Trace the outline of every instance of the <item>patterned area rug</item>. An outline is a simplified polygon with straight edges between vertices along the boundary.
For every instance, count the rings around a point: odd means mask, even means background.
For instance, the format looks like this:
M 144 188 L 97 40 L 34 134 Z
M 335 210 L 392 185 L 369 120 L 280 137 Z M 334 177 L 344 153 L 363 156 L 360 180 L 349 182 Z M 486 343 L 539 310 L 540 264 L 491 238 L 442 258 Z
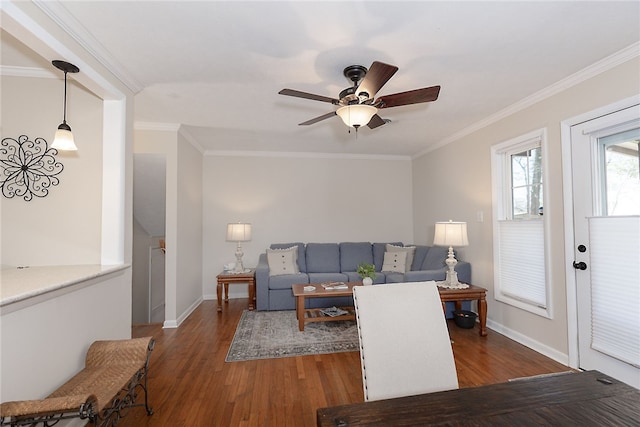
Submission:
M 245 310 L 239 322 L 225 361 L 230 362 L 260 359 L 355 351 L 359 351 L 356 321 L 341 321 L 306 323 L 304 331 L 299 331 L 295 311 L 249 311 Z

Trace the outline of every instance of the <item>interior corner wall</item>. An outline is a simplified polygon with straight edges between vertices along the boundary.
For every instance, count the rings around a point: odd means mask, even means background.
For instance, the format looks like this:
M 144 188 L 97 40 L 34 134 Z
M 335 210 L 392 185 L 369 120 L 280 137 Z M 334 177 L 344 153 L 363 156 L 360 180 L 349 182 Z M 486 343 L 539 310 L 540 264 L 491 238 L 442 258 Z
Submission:
M 63 171 L 58 175 L 59 185 L 50 187 L 47 197 L 35 197 L 29 202 L 17 196 L 12 198 L 1 197 L 2 258 L 1 263 L 5 267 L 30 265 L 35 266 L 89 264 L 101 264 L 102 190 L 102 157 L 103 101 L 75 82 L 69 81 L 68 107 L 67 116 L 72 127 L 78 148 L 78 152 L 60 152 L 54 157 L 64 165 Z M 26 135 L 32 140 L 39 137 L 45 139 L 50 146 L 62 115 L 61 93 L 63 82 L 59 79 L 46 78 L 2 76 L 0 82 L 2 86 L 2 138 L 17 138 L 21 135 Z
M 252 241 L 242 243 L 244 254 L 244 267 L 255 267 L 261 254 L 273 243 L 300 242 L 333 242 L 360 241 L 377 242 L 400 241 L 410 244 L 412 237 L 412 224 L 411 159 L 348 158 L 327 155 L 307 156 L 298 155 L 262 156 L 249 154 L 244 156 L 206 155 L 204 159 L 203 191 L 204 233 L 204 258 L 203 283 L 205 299 L 215 299 L 216 277 L 222 270 L 224 264 L 235 261 L 235 243 L 226 241 L 226 226 L 228 222 L 246 221 L 252 223 Z M 230 286 L 231 297 L 247 295 L 246 287 Z
M 202 250 L 203 246 L 203 155 L 186 139 L 179 132 L 177 142 L 177 162 L 176 189 L 174 202 L 176 209 L 175 225 L 177 233 L 174 240 L 170 240 L 167 233 L 167 251 L 175 250 L 176 255 L 176 320 L 178 325 L 200 304 L 203 298 L 202 286 L 203 256 Z M 167 193 L 167 205 L 172 203 Z
M 563 194 L 571 189 L 563 189 L 560 125 L 562 121 L 630 97 L 640 95 L 640 59 L 635 58 L 597 76 L 582 82 L 443 147 L 415 159 L 413 164 L 414 204 L 414 226 L 417 239 L 426 234 L 428 241 L 432 241 L 435 222 L 450 219 L 468 222 L 469 246 L 458 250 L 461 259 L 471 262 L 473 283 L 488 288 L 488 321 L 499 326 L 511 336 L 524 342 L 542 352 L 564 361 L 568 360 L 567 298 L 566 300 Z M 551 239 L 549 243 L 551 264 L 550 269 L 553 315 L 552 319 L 541 317 L 495 300 L 493 289 L 493 250 L 491 164 L 490 146 L 541 128 L 546 128 L 548 133 L 548 174 L 547 190 L 548 204 L 545 208 Z

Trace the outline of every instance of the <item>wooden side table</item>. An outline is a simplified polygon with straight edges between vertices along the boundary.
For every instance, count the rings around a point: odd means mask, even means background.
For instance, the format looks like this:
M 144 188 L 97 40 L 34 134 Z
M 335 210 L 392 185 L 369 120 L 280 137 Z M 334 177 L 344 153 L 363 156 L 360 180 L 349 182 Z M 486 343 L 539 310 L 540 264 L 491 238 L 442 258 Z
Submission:
M 451 289 L 440 287 L 438 289 L 442 303 L 443 309 L 446 314 L 446 305 L 445 303 L 450 301 L 455 302 L 456 310 L 460 310 L 462 307 L 461 301 L 467 301 L 478 300 L 478 315 L 480 323 L 480 336 L 487 336 L 486 321 L 487 312 L 486 295 L 487 289 L 469 284 L 469 288 L 463 289 Z
M 217 276 L 217 311 L 222 312 L 222 289 L 224 285 L 224 299 L 225 303 L 228 303 L 229 288 L 229 284 L 248 284 L 249 302 L 249 310 L 253 310 L 255 307 L 256 292 L 255 291 L 255 269 L 250 269 L 243 273 L 235 273 L 224 271 Z

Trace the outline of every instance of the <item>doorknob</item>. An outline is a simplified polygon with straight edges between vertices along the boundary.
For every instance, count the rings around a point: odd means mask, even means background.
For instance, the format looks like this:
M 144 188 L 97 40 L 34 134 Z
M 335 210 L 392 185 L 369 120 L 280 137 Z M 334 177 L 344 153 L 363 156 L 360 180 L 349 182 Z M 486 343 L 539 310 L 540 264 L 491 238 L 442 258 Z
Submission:
M 587 268 L 587 264 L 584 262 L 578 262 L 574 261 L 573 263 L 573 267 L 576 269 L 581 270 L 586 270 Z

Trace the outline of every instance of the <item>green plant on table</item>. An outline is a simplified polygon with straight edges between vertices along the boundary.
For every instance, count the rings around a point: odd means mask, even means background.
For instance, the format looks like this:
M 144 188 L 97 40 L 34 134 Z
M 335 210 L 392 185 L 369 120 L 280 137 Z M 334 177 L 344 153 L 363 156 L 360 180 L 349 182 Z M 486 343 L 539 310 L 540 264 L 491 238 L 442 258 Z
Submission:
M 363 279 L 367 277 L 372 278 L 370 279 L 375 280 L 376 276 L 375 267 L 373 264 L 370 264 L 363 262 L 358 265 L 356 272 L 361 276 L 359 277 L 363 278 Z

